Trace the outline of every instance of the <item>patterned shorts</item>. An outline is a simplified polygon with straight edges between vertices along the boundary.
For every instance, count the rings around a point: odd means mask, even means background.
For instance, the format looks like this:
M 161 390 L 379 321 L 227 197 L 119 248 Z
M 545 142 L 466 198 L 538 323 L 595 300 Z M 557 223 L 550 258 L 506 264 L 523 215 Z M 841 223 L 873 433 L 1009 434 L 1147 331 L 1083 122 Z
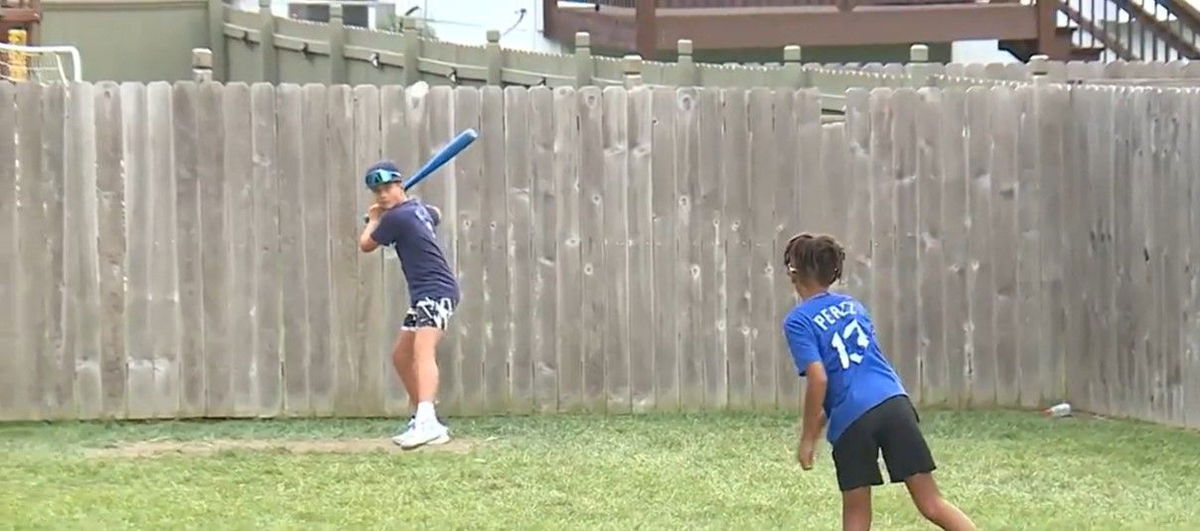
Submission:
M 455 309 L 455 304 L 453 300 L 448 298 L 435 299 L 431 298 L 423 298 L 416 301 L 406 314 L 401 329 L 407 331 L 414 331 L 420 328 L 436 328 L 444 331 Z

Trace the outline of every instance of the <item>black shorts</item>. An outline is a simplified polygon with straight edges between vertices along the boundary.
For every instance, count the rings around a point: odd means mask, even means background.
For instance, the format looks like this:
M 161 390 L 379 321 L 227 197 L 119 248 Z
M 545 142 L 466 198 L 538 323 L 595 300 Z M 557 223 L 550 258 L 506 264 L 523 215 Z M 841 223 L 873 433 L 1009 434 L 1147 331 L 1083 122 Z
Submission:
M 406 314 L 401 327 L 405 331 L 415 331 L 420 328 L 436 328 L 444 331 L 455 310 L 455 302 L 448 298 L 435 299 L 431 298 L 423 298 L 416 301 Z
M 933 472 L 936 468 L 930 450 L 919 428 L 919 419 L 908 396 L 898 395 L 882 402 L 857 419 L 842 433 L 833 446 L 833 456 L 840 490 L 844 492 L 857 488 L 884 484 L 877 461 L 881 451 L 892 483 L 900 482 L 916 474 Z

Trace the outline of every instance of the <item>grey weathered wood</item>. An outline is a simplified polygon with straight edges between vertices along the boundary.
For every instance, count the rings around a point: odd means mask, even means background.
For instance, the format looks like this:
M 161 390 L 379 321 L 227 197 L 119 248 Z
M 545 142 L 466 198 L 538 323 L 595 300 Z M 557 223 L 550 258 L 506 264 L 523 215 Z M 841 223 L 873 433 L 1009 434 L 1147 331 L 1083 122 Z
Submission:
M 254 326 L 253 304 L 255 292 L 253 270 L 255 245 L 253 219 L 253 142 L 251 92 L 250 87 L 241 83 L 231 83 L 224 88 L 224 170 L 226 182 L 226 232 L 228 236 L 227 261 L 225 268 L 228 290 L 225 296 L 227 326 L 226 349 L 243 349 L 229 358 L 233 397 L 231 414 L 239 416 L 255 415 L 257 409 L 256 384 L 252 377 L 257 359 L 253 350 Z
M 97 225 L 97 250 L 99 273 L 99 301 L 102 317 L 100 363 L 102 390 L 102 416 L 110 418 L 123 418 L 126 414 L 126 383 L 125 272 L 126 260 L 125 217 L 125 182 L 122 170 L 123 138 L 123 126 L 119 85 L 109 82 L 96 84 L 94 92 L 95 102 Z
M 894 155 L 892 91 L 888 89 L 875 89 L 870 92 L 871 146 L 871 181 L 872 197 L 871 214 L 873 251 L 872 268 L 876 272 L 872 281 L 871 304 L 869 308 L 876 330 L 876 335 L 885 356 L 895 364 L 897 358 L 896 346 L 897 290 L 893 272 L 896 262 L 896 201 L 896 161 Z
M 772 306 L 773 318 L 769 324 L 763 324 L 773 347 L 777 401 L 780 409 L 791 410 L 801 407 L 800 381 L 780 326 L 784 315 L 791 310 L 797 301 L 790 279 L 782 264 L 783 249 L 791 236 L 805 228 L 800 225 L 801 211 L 800 182 L 812 169 L 800 166 L 800 154 L 812 140 L 810 131 L 820 120 L 819 101 L 813 91 L 796 91 L 788 89 L 775 90 L 773 101 L 775 119 L 774 132 L 777 148 L 774 172 L 769 181 L 774 189 L 772 201 L 775 214 L 773 230 L 774 245 L 770 254 L 770 265 L 773 269 Z
M 629 195 L 630 181 L 629 170 L 628 93 L 623 87 L 607 87 L 602 93 L 601 98 L 603 158 L 601 172 L 590 175 L 604 175 L 593 190 L 602 195 L 602 258 L 591 278 L 598 279 L 603 302 L 602 310 L 605 327 L 602 343 L 604 394 L 607 410 L 618 413 L 630 411 L 630 349 L 629 298 Z
M 41 390 L 49 378 L 42 366 L 42 358 L 50 353 L 46 329 L 51 325 L 45 307 L 51 288 L 49 281 L 50 257 L 47 244 L 44 186 L 31 184 L 41 179 L 42 165 L 43 123 L 41 109 L 42 88 L 40 84 L 24 83 L 16 86 L 16 130 L 19 140 L 16 152 L 17 178 L 21 183 L 30 182 L 29 186 L 20 186 L 17 204 L 18 273 L 23 281 L 16 283 L 17 299 L 15 314 L 20 346 L 14 359 L 13 369 L 29 376 L 12 381 L 18 388 L 16 395 L 23 405 L 19 410 L 17 418 L 26 419 L 45 418 L 46 407 Z
M 304 154 L 303 94 L 300 85 L 284 84 L 276 88 L 276 122 L 278 157 L 276 164 L 279 199 L 278 220 L 279 281 L 281 286 L 281 359 L 283 366 L 282 397 L 282 411 L 288 415 L 304 415 L 309 413 L 309 362 L 311 338 L 308 332 L 308 316 L 304 290 L 295 287 L 309 285 L 306 270 L 305 238 L 303 220 L 311 199 L 303 196 Z
M 1193 183 L 1189 186 L 1187 195 L 1188 207 L 1187 256 L 1189 288 L 1186 294 L 1186 309 L 1184 362 L 1181 368 L 1182 394 L 1182 403 L 1184 411 L 1184 424 L 1191 429 L 1200 426 L 1200 292 L 1196 278 L 1197 270 L 1193 264 L 1200 254 L 1200 246 L 1195 243 L 1200 233 L 1200 187 Z M 1183 145 L 1194 147 L 1200 140 L 1200 91 L 1193 90 L 1186 93 L 1185 98 L 1187 105 L 1183 115 L 1187 117 L 1188 133 Z M 1200 150 L 1191 149 L 1184 157 L 1183 164 L 1185 168 L 1195 168 L 1200 162 Z
M 1091 154 L 1087 170 L 1090 182 L 1087 187 L 1091 198 L 1089 209 L 1093 216 L 1090 231 L 1090 246 L 1094 251 L 1089 260 L 1092 267 L 1087 283 L 1095 296 L 1089 301 L 1092 308 L 1090 322 L 1092 329 L 1089 339 L 1094 368 L 1092 385 L 1095 390 L 1089 398 L 1090 406 L 1100 411 L 1114 411 L 1113 391 L 1116 378 L 1118 347 L 1115 308 L 1116 303 L 1117 259 L 1114 237 L 1114 209 L 1115 205 L 1114 182 L 1114 92 L 1106 88 L 1086 91 L 1089 102 L 1087 113 L 1090 118 L 1087 133 L 1087 141 Z
M 508 191 L 506 161 L 504 95 L 501 87 L 489 86 L 480 89 L 482 110 L 479 118 L 481 145 L 475 146 L 482 159 L 481 182 L 475 192 L 482 192 L 482 205 L 477 231 L 482 234 L 483 295 L 481 349 L 483 377 L 483 391 L 482 408 L 486 411 L 498 413 L 508 411 L 511 406 L 510 389 L 510 374 L 514 373 L 513 352 L 511 347 L 509 319 L 510 275 L 508 220 Z
M 204 416 L 205 411 L 205 360 L 203 326 L 203 303 L 202 240 L 200 209 L 200 190 L 198 130 L 199 95 L 197 85 L 192 82 L 179 82 L 174 85 L 172 95 L 174 126 L 175 182 L 176 236 L 174 241 L 178 262 L 178 288 L 181 343 L 179 354 L 179 408 L 175 415 L 188 417 Z
M 357 264 L 359 251 L 356 244 L 362 212 L 359 208 L 360 187 L 346 186 L 345 181 L 362 173 L 357 171 L 354 150 L 354 110 L 352 87 L 334 84 L 327 89 L 328 113 L 327 142 L 324 148 L 327 164 L 324 182 L 327 189 L 329 210 L 327 217 L 329 229 L 331 291 L 332 299 L 332 345 L 334 376 L 334 410 L 340 414 L 363 414 L 359 401 L 358 364 L 362 350 L 361 336 L 357 334 Z
M 1092 343 L 1091 321 L 1095 319 L 1092 309 L 1091 299 L 1095 298 L 1094 287 L 1089 285 L 1091 271 L 1096 265 L 1094 254 L 1095 241 L 1091 221 L 1095 208 L 1092 204 L 1090 176 L 1087 172 L 1087 163 L 1091 149 L 1087 142 L 1087 130 L 1091 125 L 1090 120 L 1071 120 L 1067 136 L 1067 186 L 1065 207 L 1070 240 L 1081 243 L 1068 247 L 1068 267 L 1075 273 L 1066 276 L 1070 304 L 1075 310 L 1067 312 L 1068 340 L 1064 374 L 1066 385 L 1064 398 L 1084 410 L 1095 411 L 1090 381 L 1098 374 L 1097 367 L 1101 365 L 1095 355 L 1099 352 Z M 1088 116 L 1089 101 L 1086 89 L 1073 91 L 1069 101 L 1071 116 Z
M 535 131 L 536 126 L 532 111 L 530 91 L 522 87 L 507 87 L 503 91 L 504 179 L 506 188 L 502 192 L 506 197 L 503 223 L 499 228 L 505 235 L 506 246 L 504 263 L 500 265 L 507 273 L 507 306 L 497 305 L 498 311 L 507 311 L 506 319 L 502 319 L 500 325 L 505 326 L 510 363 L 508 397 L 510 411 L 524 413 L 532 411 L 535 403 L 535 373 L 534 328 L 533 320 L 536 307 L 542 303 L 533 299 L 533 282 L 538 264 L 534 259 L 535 232 L 533 212 L 533 188 L 532 171 L 534 164 Z
M 917 203 L 920 207 L 917 220 L 919 277 L 918 286 L 920 305 L 919 313 L 920 333 L 919 339 L 921 396 L 923 404 L 944 405 L 947 401 L 946 358 L 949 354 L 945 343 L 947 323 L 942 320 L 945 308 L 944 286 L 947 275 L 945 271 L 944 248 L 946 244 L 943 220 L 943 192 L 944 180 L 942 155 L 944 149 L 942 124 L 943 96 L 940 91 L 926 88 L 919 91 L 921 101 L 917 109 L 916 125 L 917 145 L 916 169 L 918 182 Z
M 725 226 L 727 222 L 723 212 L 724 190 L 722 183 L 722 151 L 725 139 L 723 125 L 721 91 L 717 89 L 701 89 L 699 93 L 699 147 L 698 192 L 694 198 L 697 213 L 692 222 L 694 235 L 691 242 L 699 248 L 700 292 L 692 291 L 689 300 L 699 306 L 701 346 L 697 353 L 703 358 L 706 406 L 716 409 L 725 408 L 729 402 L 729 364 L 727 340 L 729 330 L 725 308 L 728 297 L 725 285 L 726 277 Z
M 273 415 L 281 411 L 283 400 L 281 353 L 281 286 L 279 280 L 279 187 L 276 148 L 277 141 L 275 117 L 277 113 L 274 86 L 257 82 L 251 88 L 252 136 L 253 147 L 251 231 L 254 235 L 253 270 L 253 311 L 254 323 L 252 348 L 256 383 L 253 408 L 258 415 Z
M 606 311 L 606 282 L 604 237 L 606 227 L 604 213 L 607 203 L 605 181 L 610 177 L 604 173 L 604 143 L 602 93 L 598 87 L 584 87 L 578 91 L 578 106 L 579 120 L 577 185 L 579 190 L 579 224 L 581 267 L 581 300 L 583 329 L 580 333 L 582 341 L 581 374 L 580 380 L 581 406 L 587 410 L 602 411 L 607 402 L 605 395 L 605 357 L 607 348 L 618 348 L 617 339 L 610 336 L 617 328 L 610 328 Z M 564 372 L 561 391 L 565 391 L 569 376 Z
M 760 87 L 748 90 L 747 113 L 747 127 L 749 131 L 748 162 L 748 206 L 752 205 L 743 222 L 742 232 L 749 243 L 747 261 L 749 277 L 745 288 L 749 296 L 748 305 L 750 319 L 747 323 L 749 336 L 748 357 L 751 386 L 749 390 L 751 403 L 757 409 L 769 409 L 777 407 L 776 386 L 776 355 L 774 346 L 778 343 L 778 324 L 780 320 L 774 304 L 776 251 L 775 236 L 777 232 L 775 194 L 779 192 L 775 188 L 778 169 L 777 153 L 782 150 L 774 131 L 773 95 L 770 89 Z
M 573 177 L 569 180 L 559 171 L 568 168 L 565 151 L 560 159 L 556 154 L 560 131 L 564 142 L 571 131 L 556 120 L 557 100 L 570 99 L 570 108 L 574 108 L 574 93 L 560 95 L 545 87 L 536 87 L 529 90 L 530 168 L 530 228 L 533 263 L 530 271 L 531 331 L 530 349 L 533 353 L 533 401 L 538 412 L 553 412 L 559 409 L 560 392 L 559 387 L 560 358 L 573 364 L 569 353 L 563 353 L 560 348 L 578 346 L 557 334 L 558 302 L 566 300 L 559 290 L 560 268 L 577 263 L 577 246 L 567 246 L 568 241 L 559 239 L 560 229 L 572 227 L 569 220 L 576 214 L 572 211 L 558 211 L 568 190 L 559 188 L 560 184 L 573 187 Z M 575 113 L 571 112 L 561 120 L 572 120 Z M 560 242 L 564 246 L 560 257 Z
M 455 274 L 461 276 L 460 263 L 457 256 L 460 225 L 457 203 L 457 157 L 438 170 L 422 184 L 419 193 L 415 192 L 422 200 L 441 209 L 444 222 L 436 230 L 444 257 Z M 454 118 L 454 90 L 448 86 L 437 86 L 429 89 L 426 103 L 428 110 L 417 159 L 423 162 L 427 160 L 456 134 Z M 440 412 L 452 414 L 458 411 L 462 403 L 463 386 L 459 375 L 462 355 L 461 330 L 456 327 L 465 320 L 461 314 L 454 319 L 455 330 L 444 335 L 438 346 L 438 361 L 440 380 L 438 397 Z M 420 93 L 422 84 L 409 89 Z M 462 303 L 477 304 L 477 300 Z
M 1131 162 L 1133 150 L 1137 147 L 1133 125 L 1136 114 L 1129 89 L 1121 88 L 1117 94 L 1114 114 L 1113 173 L 1114 220 L 1116 251 L 1116 283 L 1115 306 L 1117 345 L 1114 389 L 1115 393 L 1113 415 L 1133 416 L 1135 412 L 1131 404 L 1136 397 L 1132 392 L 1136 369 L 1130 359 L 1138 342 L 1134 301 L 1135 293 L 1131 267 L 1135 262 L 1144 260 L 1141 244 L 1131 233 L 1132 223 L 1132 183 Z
M 142 179 L 149 181 L 149 192 L 151 229 L 149 263 L 149 326 L 152 331 L 151 354 L 154 368 L 153 415 L 160 418 L 172 417 L 179 407 L 180 395 L 182 328 L 179 301 L 176 235 L 175 169 L 172 136 L 174 127 L 170 84 L 155 81 L 146 87 L 146 95 L 148 130 L 148 165 Z
M 850 188 L 856 192 L 852 194 L 848 210 L 853 213 L 848 218 L 845 239 L 847 253 L 844 285 L 849 293 L 859 299 L 870 308 L 873 304 L 871 283 L 873 250 L 872 233 L 872 199 L 874 192 L 871 182 L 872 153 L 871 136 L 871 118 L 869 104 L 869 92 L 862 89 L 852 89 L 846 92 L 846 138 L 848 154 L 848 176 Z M 798 190 L 803 193 L 803 187 Z
M 74 354 L 74 400 L 73 417 L 90 419 L 102 416 L 101 345 L 101 313 L 99 291 L 98 233 L 96 179 L 95 97 L 92 84 L 74 82 L 70 87 L 69 107 L 67 113 L 65 146 L 66 162 L 64 188 L 64 225 L 71 228 L 63 233 L 64 285 L 64 350 Z
M 590 333 L 598 324 L 593 315 L 584 311 L 584 259 L 582 251 L 582 238 L 584 198 L 581 192 L 581 178 L 588 175 L 578 168 L 583 164 L 580 123 L 583 119 L 580 114 L 584 98 L 571 87 L 558 87 L 553 92 L 553 172 L 544 179 L 554 179 L 554 221 L 557 249 L 557 265 L 554 269 L 556 303 L 554 308 L 556 324 L 553 337 L 557 356 L 558 406 L 559 411 L 580 410 L 584 404 L 584 345 L 594 334 Z M 585 327 L 576 334 L 569 334 L 558 327 L 572 322 L 583 322 Z M 539 215 L 546 220 L 549 200 L 540 190 L 543 207 Z M 598 139 L 598 135 L 589 132 L 588 137 Z M 535 110 L 538 102 L 535 93 Z M 545 256 L 545 249 L 538 254 Z M 592 99 L 599 97 L 593 92 Z M 589 197 L 586 205 L 592 204 Z M 538 171 L 540 183 L 543 179 Z
M 989 223 L 974 221 L 991 219 L 992 182 L 990 173 L 991 149 L 989 89 L 974 87 L 967 91 L 966 115 L 967 119 L 967 178 L 969 182 L 968 204 L 970 220 L 968 235 L 969 270 L 968 275 L 970 330 L 968 357 L 969 393 L 971 405 L 994 404 L 996 383 L 995 368 L 994 315 L 995 294 L 991 237 L 993 232 Z
M 651 269 L 645 270 L 631 264 L 631 280 L 644 276 L 652 281 L 648 292 L 644 286 L 631 289 L 631 302 L 649 293 L 653 294 L 652 316 L 642 322 L 631 317 L 630 327 L 636 332 L 640 326 L 651 334 L 653 343 L 644 357 L 652 362 L 651 385 L 653 404 L 658 411 L 677 411 L 682 402 L 695 404 L 703 400 L 699 360 L 695 356 L 695 336 L 690 327 L 690 312 L 680 311 L 688 307 L 686 298 L 694 264 L 688 232 L 692 207 L 692 193 L 685 175 L 690 166 L 687 123 L 694 123 L 695 90 L 659 88 L 652 91 L 647 109 L 639 109 L 650 121 L 650 137 L 635 137 L 639 143 L 648 142 L 650 164 L 646 187 L 636 193 L 646 195 L 651 234 L 647 235 L 653 243 Z M 631 352 L 631 361 L 636 363 L 640 353 Z M 631 202 L 641 199 L 631 191 Z M 638 377 L 638 369 L 630 369 L 634 377 Z M 632 130 L 639 135 L 643 133 L 635 126 Z M 680 352 L 686 352 L 689 356 L 681 357 Z M 637 116 L 630 121 L 637 125 Z
M 391 294 L 384 291 L 383 265 L 390 248 L 381 248 L 370 254 L 356 253 L 358 258 L 356 277 L 358 292 L 355 308 L 356 336 L 357 406 L 363 415 L 378 415 L 385 412 L 385 380 L 394 377 L 394 372 L 386 370 L 379 358 L 390 358 L 393 335 L 398 327 L 384 321 L 384 300 Z M 361 85 L 353 88 L 354 169 L 352 174 L 333 178 L 342 186 L 349 187 L 350 176 L 364 175 L 366 169 L 380 160 L 382 153 L 380 94 L 377 86 Z M 366 187 L 355 182 L 357 193 L 354 212 L 360 217 L 374 201 L 373 195 Z M 357 221 L 355 229 L 361 228 L 361 221 Z
M 25 374 L 22 334 L 28 333 L 19 328 L 17 315 L 23 310 L 19 296 L 21 275 L 20 263 L 22 254 L 19 245 L 17 167 L 17 128 L 16 87 L 10 83 L 0 83 L 0 131 L 6 132 L 0 139 L 0 251 L 4 257 L 0 262 L 0 300 L 11 317 L 0 321 L 0 348 L 7 354 L 0 357 L 0 418 L 13 419 L 21 418 L 23 409 L 27 403 L 24 397 L 20 396 L 20 375 Z
M 921 307 L 918 259 L 920 244 L 918 229 L 918 192 L 917 157 L 917 110 L 920 104 L 920 97 L 914 90 L 905 88 L 896 91 L 891 98 L 893 117 L 892 125 L 895 190 L 895 266 L 893 274 L 895 305 L 890 311 L 895 312 L 894 336 L 889 343 L 894 347 L 888 354 L 915 402 L 921 402 L 921 374 L 920 315 Z
M 991 90 L 991 136 L 992 146 L 990 164 L 992 186 L 990 199 L 992 210 L 989 222 L 991 226 L 992 261 L 994 280 L 994 356 L 996 384 L 996 400 L 999 405 L 1010 406 L 1018 403 L 1017 341 L 1019 316 L 1017 291 L 1018 269 L 1017 251 L 1020 244 L 1016 195 L 1019 181 L 1017 163 L 1019 105 L 1013 90 L 1007 87 L 996 87 Z
M 1019 239 L 1016 250 L 1017 258 L 1017 326 L 1015 330 L 1018 380 L 1014 382 L 1017 388 L 1019 404 L 1025 407 L 1036 407 L 1041 401 L 1041 386 L 1038 379 L 1040 357 L 1046 355 L 1041 346 L 1041 323 L 1044 310 L 1040 294 L 1041 262 L 1041 187 L 1044 182 L 1038 170 L 1037 120 L 1033 105 L 1035 89 L 1031 86 L 1024 86 L 1016 90 L 1018 120 L 1017 149 L 1017 220 Z
M 410 409 L 409 396 L 394 367 L 392 355 L 400 335 L 400 327 L 410 305 L 406 282 L 397 256 L 388 249 L 381 253 L 382 269 L 382 296 L 384 329 L 374 344 L 379 345 L 377 366 L 383 374 L 385 391 L 384 402 L 384 414 L 391 416 L 405 415 Z M 417 151 L 409 126 L 409 109 L 404 87 L 390 84 L 380 89 L 382 158 L 394 161 L 402 171 L 410 172 L 418 166 Z
M 1162 324 L 1160 357 L 1163 363 L 1159 377 L 1163 389 L 1162 400 L 1163 422 L 1175 425 L 1184 425 L 1182 394 L 1182 366 L 1186 353 L 1186 343 L 1183 339 L 1185 324 L 1183 318 L 1186 308 L 1183 294 L 1187 291 L 1184 269 L 1187 265 L 1185 259 L 1189 244 L 1187 240 L 1188 189 L 1187 178 L 1182 170 L 1180 146 L 1186 139 L 1186 123 L 1173 118 L 1186 114 L 1185 99 L 1180 91 L 1163 91 L 1158 95 L 1162 100 L 1157 117 L 1162 136 L 1156 139 L 1162 148 L 1160 169 L 1161 185 L 1158 191 L 1159 206 L 1156 210 L 1156 237 L 1162 253 Z
M 659 368 L 655 337 L 657 331 L 653 327 L 655 306 L 661 302 L 655 291 L 653 232 L 652 132 L 653 120 L 651 104 L 652 94 L 650 87 L 641 86 L 629 90 L 627 108 L 627 185 L 625 190 L 627 205 L 628 257 L 623 290 L 624 306 L 619 309 L 629 337 L 626 358 L 629 377 L 629 406 L 634 411 L 645 411 L 656 407 L 656 373 Z M 663 372 L 677 373 L 677 364 L 672 360 L 664 360 Z M 673 326 L 662 331 L 674 335 Z
M 713 342 L 704 339 L 715 334 L 714 323 L 705 321 L 704 316 L 715 304 L 715 294 L 703 292 L 705 254 L 703 236 L 714 231 L 711 221 L 704 218 L 700 173 L 701 143 L 700 93 L 693 87 L 671 91 L 656 91 L 653 104 L 655 118 L 654 143 L 655 276 L 660 296 L 656 303 L 656 356 L 656 377 L 660 409 L 670 409 L 674 396 L 662 391 L 672 379 L 677 377 L 678 405 L 689 410 L 698 409 L 706 403 L 706 361 L 712 352 Z M 661 368 L 672 365 L 664 359 L 674 355 L 678 369 L 676 376 Z M 663 161 L 663 153 L 672 142 L 673 146 L 670 162 Z M 661 331 L 673 328 L 674 336 L 667 336 Z M 711 277 L 716 272 L 710 268 L 707 274 Z M 674 289 L 674 298 L 666 297 Z M 670 123 L 672 130 L 663 130 Z M 671 189 L 663 189 L 670 182 Z M 674 325 L 668 325 L 672 316 Z
M 942 326 L 945 333 L 945 350 L 944 367 L 930 369 L 944 375 L 946 401 L 952 405 L 962 405 L 967 399 L 967 350 L 969 346 L 969 300 L 968 296 L 969 250 L 969 207 L 968 200 L 969 182 L 967 178 L 965 134 L 965 113 L 966 95 L 961 89 L 952 88 L 943 90 L 942 99 L 940 159 L 943 177 L 942 225 L 945 229 L 944 262 L 944 298 L 942 313 Z
M 748 126 L 747 121 L 747 93 L 740 89 L 721 90 L 722 117 L 724 124 L 725 139 L 720 144 L 720 188 L 722 192 L 722 221 L 721 232 L 726 262 L 724 281 L 725 299 L 722 305 L 728 368 L 728 384 L 729 404 L 731 408 L 749 408 L 753 403 L 753 386 L 750 301 L 751 293 L 750 277 L 752 242 L 748 230 L 751 201 L 750 195 Z
M 125 176 L 125 191 L 127 258 L 126 314 L 128 389 L 128 416 L 134 418 L 153 417 L 155 405 L 155 363 L 152 351 L 153 332 L 149 322 L 151 311 L 149 302 L 150 288 L 150 260 L 153 223 L 150 198 L 148 127 L 145 84 L 123 83 L 121 87 L 121 108 L 125 125 L 123 141 L 123 164 Z
M 329 415 L 335 411 L 335 395 L 337 387 L 337 346 L 334 335 L 335 296 L 333 291 L 332 250 L 333 236 L 330 230 L 331 191 L 328 183 L 332 165 L 327 152 L 329 129 L 329 90 L 325 85 L 309 84 L 304 86 L 302 91 L 303 107 L 302 114 L 303 144 L 301 188 L 305 201 L 303 212 L 303 232 L 307 287 L 304 293 L 310 340 L 308 370 L 308 410 L 315 415 Z
M 1154 241 L 1153 213 L 1155 208 L 1154 189 L 1159 179 L 1154 173 L 1155 140 L 1154 135 L 1154 99 L 1148 90 L 1136 89 L 1133 94 L 1132 145 L 1130 150 L 1131 166 L 1128 176 L 1131 188 L 1130 229 L 1130 242 L 1142 258 L 1132 260 L 1130 272 L 1135 312 L 1129 317 L 1134 323 L 1134 344 L 1131 361 L 1133 370 L 1132 395 L 1133 414 L 1140 418 L 1155 419 L 1154 375 L 1157 370 L 1158 330 L 1159 319 L 1157 301 L 1155 268 L 1160 259 Z M 1062 279 L 1043 275 L 1043 283 L 1052 285 Z M 1052 136 L 1057 130 L 1046 124 L 1047 134 Z M 1052 221 L 1062 222 L 1060 217 Z
M 503 350 L 485 351 L 486 320 L 485 309 L 490 295 L 485 293 L 484 240 L 488 234 L 481 215 L 485 198 L 478 192 L 484 189 L 483 161 L 487 143 L 492 139 L 484 139 L 480 145 L 464 151 L 454 159 L 455 188 L 457 211 L 455 221 L 457 225 L 457 270 L 464 303 L 457 312 L 459 316 L 453 331 L 458 337 L 458 381 L 461 386 L 461 403 L 458 410 L 464 413 L 478 413 L 484 409 L 484 356 L 503 356 Z M 480 128 L 481 100 L 479 90 L 459 86 L 454 93 L 454 132 Z
M 227 220 L 227 202 L 230 196 L 227 190 L 225 125 L 227 108 L 224 86 L 214 83 L 200 85 L 197 115 L 198 166 L 197 173 L 200 197 L 199 203 L 201 230 L 202 307 L 205 386 L 205 414 L 211 416 L 228 416 L 234 414 L 235 402 L 233 372 L 236 359 L 242 357 L 231 348 L 235 344 L 229 334 L 232 322 L 229 316 L 230 302 L 230 236 L 232 232 Z M 113 167 L 114 179 L 120 179 L 119 167 Z M 111 281 L 115 290 L 120 280 L 114 277 Z M 125 242 L 121 241 L 113 242 L 123 248 Z
M 41 103 L 42 119 L 41 153 L 42 161 L 40 177 L 45 213 L 43 236 L 48 256 L 46 281 L 49 289 L 43 307 L 47 319 L 46 334 L 46 349 L 39 353 L 39 368 L 44 381 L 42 389 L 45 407 L 50 418 L 66 418 L 74 414 L 75 352 L 66 350 L 64 343 L 63 316 L 64 285 L 63 268 L 65 157 L 65 145 L 64 130 L 66 114 L 65 86 L 55 84 L 43 88 Z
M 1066 112 L 1069 107 L 1066 88 L 1050 85 L 1040 89 L 1035 94 L 1038 119 L 1039 175 L 1045 185 L 1041 187 L 1042 211 L 1041 269 L 1043 306 L 1047 312 L 1043 317 L 1041 329 L 1045 334 L 1041 345 L 1043 349 L 1039 371 L 1039 379 L 1043 401 L 1062 397 L 1062 355 L 1066 347 L 1064 335 L 1066 326 L 1063 283 L 1065 252 L 1064 248 L 1071 243 L 1062 228 L 1062 210 L 1063 184 L 1065 180 L 1063 142 Z

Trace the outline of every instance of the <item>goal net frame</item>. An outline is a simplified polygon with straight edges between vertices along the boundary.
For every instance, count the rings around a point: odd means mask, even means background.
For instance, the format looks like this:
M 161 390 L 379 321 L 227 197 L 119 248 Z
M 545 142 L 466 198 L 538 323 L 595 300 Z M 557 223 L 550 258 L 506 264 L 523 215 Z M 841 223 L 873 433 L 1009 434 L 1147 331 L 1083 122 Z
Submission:
M 38 56 L 53 55 L 57 56 L 66 55 L 70 58 L 71 66 L 69 72 L 61 66 L 61 59 L 57 59 L 60 81 L 66 83 L 82 81 L 82 68 L 80 54 L 77 48 L 73 46 L 58 45 L 44 46 L 35 46 L 11 44 L 0 42 L 0 60 L 10 68 L 14 65 L 9 63 L 9 58 L 16 54 L 23 55 L 32 59 Z M 35 81 L 44 82 L 47 81 L 30 75 L 25 81 Z M 44 69 L 31 65 L 22 65 L 29 71 Z

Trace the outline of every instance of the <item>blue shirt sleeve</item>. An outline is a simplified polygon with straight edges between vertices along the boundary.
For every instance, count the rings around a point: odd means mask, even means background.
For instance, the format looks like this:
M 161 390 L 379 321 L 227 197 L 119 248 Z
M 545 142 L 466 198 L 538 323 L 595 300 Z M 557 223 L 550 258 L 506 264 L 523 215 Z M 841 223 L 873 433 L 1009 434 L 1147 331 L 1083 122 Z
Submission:
M 802 314 L 788 315 L 784 323 L 784 333 L 796 368 L 800 376 L 805 376 L 807 366 L 812 363 L 821 361 L 820 351 L 817 345 L 816 337 L 808 318 Z
M 400 237 L 405 229 L 404 214 L 397 209 L 393 209 L 384 213 L 375 229 L 371 234 L 371 238 L 380 246 L 389 246 L 394 244 Z

